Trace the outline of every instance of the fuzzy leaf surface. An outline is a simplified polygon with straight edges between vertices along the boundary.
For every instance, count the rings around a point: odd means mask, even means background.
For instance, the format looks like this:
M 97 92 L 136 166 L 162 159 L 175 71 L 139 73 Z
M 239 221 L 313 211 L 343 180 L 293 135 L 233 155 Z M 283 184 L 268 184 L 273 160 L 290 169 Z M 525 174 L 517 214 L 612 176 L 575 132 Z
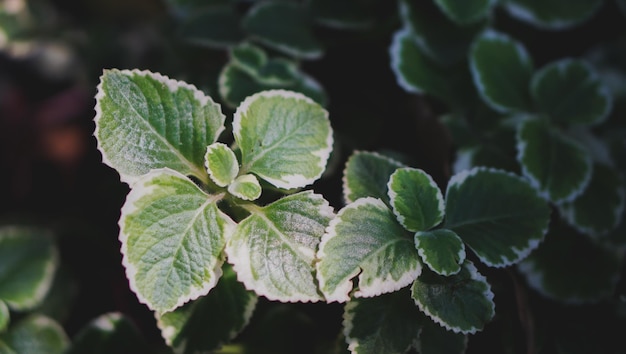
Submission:
M 333 209 L 321 195 L 306 191 L 284 197 L 266 206 L 253 211 L 252 214 L 238 224 L 232 237 L 227 246 L 228 260 L 233 266 L 238 278 L 247 288 L 269 299 L 284 302 L 314 302 L 320 300 L 314 273 L 314 264 L 317 247 L 328 224 L 334 216 Z
M 379 199 L 365 197 L 345 206 L 331 222 L 320 244 L 317 267 L 320 289 L 328 302 L 344 302 L 349 300 L 354 285 L 353 280 L 358 274 L 358 289 L 353 295 L 357 297 L 370 297 L 395 291 L 411 283 L 421 273 L 421 266 L 418 255 L 410 235 L 397 221 L 392 211 Z
M 403 164 L 391 158 L 374 152 L 356 151 L 348 159 L 343 174 L 343 195 L 346 203 L 350 203 L 364 197 L 371 197 L 378 198 L 384 201 L 389 201 L 387 185 L 390 177 L 396 169 L 404 167 Z
M 83 353 L 98 354 L 123 353 L 138 352 L 145 350 L 146 343 L 142 339 L 138 330 L 130 319 L 118 312 L 110 312 L 99 316 L 94 319 L 79 331 L 74 338 L 70 347 L 66 354 L 79 354 Z
M 529 23 L 539 28 L 557 30 L 566 29 L 582 23 L 590 18 L 602 5 L 603 0 L 579 0 L 575 1 L 565 0 L 511 0 L 504 2 L 506 9 L 512 16 Z
M 543 239 L 548 227 L 550 212 L 548 205 L 528 183 L 520 177 L 500 170 L 478 167 L 455 175 L 449 180 L 446 196 L 446 218 L 444 227 L 455 232 L 487 266 L 502 267 L 513 264 L 526 257 Z
M 464 24 L 474 23 L 487 17 L 497 0 L 469 0 L 465 1 L 447 0 L 435 0 L 435 2 L 440 8 L 449 18 L 457 23 Z
M 237 158 L 234 152 L 229 147 L 222 143 L 213 143 L 207 147 L 207 151 L 205 157 L 205 166 L 212 181 L 217 185 L 221 187 L 225 187 L 233 181 L 239 172 L 239 167 Z
M 233 134 L 242 154 L 241 173 L 253 173 L 277 187 L 286 189 L 303 187 L 312 183 L 320 177 L 325 169 L 332 147 L 333 138 L 327 111 L 306 96 L 292 91 L 274 90 L 259 93 L 249 97 L 240 105 L 235 113 L 233 124 Z
M 249 174 L 245 174 L 238 177 L 228 187 L 228 192 L 237 197 L 244 200 L 255 200 L 259 198 L 262 192 L 262 188 L 259 183 L 258 179 L 253 175 Z
M 34 314 L 20 320 L 20 321 L 11 327 L 9 331 L 0 335 L 0 352 L 2 349 L 3 341 L 8 349 L 8 353 L 14 352 L 19 354 L 23 353 L 34 354 L 64 354 L 69 345 L 69 340 L 61 325 L 49 318 L 42 315 Z
M 186 177 L 169 169 L 154 170 L 138 180 L 129 194 L 123 207 L 120 222 L 120 240 L 122 244 L 123 263 L 132 289 L 140 301 L 159 313 L 171 311 L 188 301 L 204 295 L 214 286 L 221 275 L 221 267 L 224 260 L 223 251 L 226 241 L 235 223 L 217 208 L 216 198 L 205 193 Z
M 415 234 L 415 245 L 423 262 L 433 271 L 438 274 L 445 276 L 455 274 L 459 272 L 466 256 L 464 244 L 460 237 L 450 230 L 444 229 L 438 229 L 429 231 L 420 231 Z

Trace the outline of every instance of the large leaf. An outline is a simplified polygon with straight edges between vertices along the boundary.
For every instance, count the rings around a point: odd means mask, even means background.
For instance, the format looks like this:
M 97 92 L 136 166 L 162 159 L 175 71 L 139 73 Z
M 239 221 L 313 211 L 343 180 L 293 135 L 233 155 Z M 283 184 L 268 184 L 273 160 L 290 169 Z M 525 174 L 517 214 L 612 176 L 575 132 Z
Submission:
M 0 300 L 4 301 L 10 308 L 17 310 L 29 310 L 42 302 L 51 287 L 58 264 L 58 254 L 51 235 L 48 231 L 34 227 L 20 226 L 2 226 L 0 230 Z
M 146 344 L 141 337 L 138 330 L 130 319 L 118 312 L 112 312 L 101 315 L 93 320 L 80 330 L 73 340 L 69 350 L 64 354 L 81 354 L 85 353 L 96 354 L 125 353 L 139 352 L 145 349 Z
M 504 113 L 515 111 L 528 111 L 532 108 L 528 91 L 533 68 L 532 60 L 522 44 L 505 34 L 491 30 L 486 30 L 474 43 L 470 52 L 470 66 L 474 81 L 482 98 L 489 106 L 498 111 Z
M 408 291 L 399 291 L 371 298 L 353 299 L 345 305 L 343 317 L 344 332 L 350 353 L 363 354 L 394 353 L 406 353 L 416 341 L 424 318 L 413 302 Z
M 420 354 L 437 354 L 441 353 L 454 354 L 462 354 L 466 352 L 468 341 L 468 336 L 466 335 L 449 331 L 437 324 L 431 321 L 424 321 L 424 323 L 421 330 L 416 348 Z
M 437 230 L 417 232 L 415 236 L 415 245 L 420 255 L 423 262 L 432 270 L 438 274 L 443 275 L 449 275 L 458 273 L 461 269 L 461 265 L 464 261 L 466 256 L 465 248 L 461 238 L 452 231 L 445 229 L 437 229 Z
M 233 133 L 242 155 L 240 173 L 253 173 L 277 187 L 286 189 L 302 187 L 312 183 L 319 178 L 325 169 L 332 147 L 333 138 L 327 111 L 318 104 L 301 94 L 282 90 L 273 90 L 259 93 L 249 97 L 240 105 L 235 113 L 233 123 Z
M 154 169 L 167 167 L 186 175 L 191 174 L 203 180 L 207 179 L 203 164 L 207 146 L 215 142 L 224 127 L 225 116 L 220 112 L 220 106 L 193 86 L 149 71 L 105 70 L 101 77 L 96 98 L 95 135 L 105 163 L 118 171 L 123 182 L 132 183 L 142 175 Z
M 412 296 L 419 308 L 438 324 L 456 333 L 474 333 L 480 330 L 493 318 L 495 311 L 495 306 L 493 302 L 493 294 L 485 277 L 481 275 L 470 261 L 466 261 L 458 274 L 446 277 L 438 275 L 426 270 L 414 283 L 412 287 Z
M 332 220 L 323 238 L 319 248 L 317 266 L 320 289 L 328 302 L 336 301 L 341 302 L 349 301 L 354 279 L 358 274 L 358 289 L 353 295 L 357 297 L 371 297 L 397 290 L 411 283 L 421 273 L 421 266 L 418 255 L 410 235 L 397 221 L 392 211 L 379 199 L 369 197 L 359 199 L 340 210 L 336 218 Z
M 509 0 L 504 2 L 505 7 L 512 16 L 541 28 L 557 30 L 572 27 L 585 21 L 595 14 L 602 4 L 603 0 L 578 0 L 574 1 L 568 0 Z
M 69 345 L 69 340 L 61 325 L 47 317 L 35 314 L 24 318 L 11 327 L 9 331 L 0 335 L 0 353 L 3 350 L 2 345 L 3 341 L 8 348 L 18 354 L 64 354 Z
M 244 38 L 244 34 L 240 25 L 240 17 L 233 6 L 214 5 L 205 8 L 186 19 L 183 23 L 180 30 L 180 36 L 186 40 L 192 43 L 215 48 L 226 48 L 237 44 Z
M 398 220 L 407 230 L 415 232 L 428 230 L 436 226 L 443 220 L 444 212 L 444 200 L 441 191 L 430 175 L 419 169 L 411 168 L 399 168 L 391 176 L 388 183 L 388 193 L 391 205 Z
M 226 266 L 222 277 L 215 288 L 207 295 L 191 302 L 171 312 L 166 313 L 158 317 L 157 324 L 166 343 L 178 353 L 196 353 L 213 351 L 232 340 L 248 323 L 256 306 L 257 298 L 252 292 L 247 291 L 243 285 L 237 281 L 236 276 L 230 267 Z
M 555 128 L 551 127 L 546 120 L 530 118 L 522 122 L 518 130 L 517 139 L 517 145 L 518 153 L 517 158 L 521 165 L 523 174 L 529 179 L 533 187 L 537 189 L 543 197 L 555 203 L 572 200 L 583 192 L 590 181 L 592 170 L 592 160 L 587 150 L 576 141 L 568 137 Z
M 580 60 L 564 59 L 547 65 L 536 72 L 532 79 L 531 86 L 531 94 L 539 109 L 550 116 L 555 122 L 569 124 L 598 124 L 606 119 L 612 107 L 612 96 L 609 89 L 592 70 L 588 64 Z
M 232 238 L 227 245 L 228 261 L 232 264 L 239 280 L 249 289 L 272 300 L 278 300 L 283 302 L 314 301 L 322 300 L 317 289 L 314 272 L 315 252 L 325 230 L 334 215 L 333 210 L 321 195 L 307 191 L 284 197 L 264 207 L 252 209 L 252 214 L 238 224 Z
M 515 175 L 499 170 L 480 167 L 464 171 L 452 177 L 448 185 L 446 196 L 446 218 L 444 226 L 458 234 L 461 238 L 486 265 L 497 267 L 502 267 L 513 264 L 526 257 L 543 239 L 548 227 L 550 212 L 548 205 L 526 181 Z
M 204 295 L 214 286 L 221 275 L 221 267 L 224 260 L 223 249 L 234 225 L 233 221 L 218 209 L 216 203 L 219 197 L 208 195 L 183 175 L 168 169 L 162 169 L 151 172 L 138 180 L 128 196 L 122 209 L 120 223 L 120 240 L 122 244 L 123 263 L 132 289 L 136 294 L 140 302 L 144 303 L 153 310 L 161 313 L 173 310 L 188 301 Z
M 395 170 L 405 165 L 391 158 L 374 152 L 356 151 L 348 159 L 343 174 L 343 195 L 346 203 L 350 203 L 364 197 L 371 197 L 378 198 L 387 202 L 389 201 L 387 185 L 390 177 Z
M 460 24 L 465 24 L 478 22 L 488 16 L 492 8 L 496 2 L 496 0 L 469 0 L 465 1 L 447 0 L 435 0 L 435 2 L 450 19 Z

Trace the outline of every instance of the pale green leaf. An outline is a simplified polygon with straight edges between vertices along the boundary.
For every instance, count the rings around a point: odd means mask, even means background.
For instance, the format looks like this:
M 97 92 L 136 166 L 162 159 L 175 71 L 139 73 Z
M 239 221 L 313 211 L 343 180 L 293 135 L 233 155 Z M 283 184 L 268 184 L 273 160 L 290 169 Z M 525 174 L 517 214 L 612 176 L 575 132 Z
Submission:
M 233 235 L 227 246 L 228 261 L 232 264 L 238 278 L 247 288 L 271 300 L 286 302 L 313 302 L 321 300 L 317 287 L 314 273 L 315 253 L 326 227 L 334 216 L 333 210 L 323 196 L 306 191 L 284 197 L 264 207 L 251 209 L 252 214 L 238 224 Z
M 455 232 L 487 266 L 500 267 L 511 265 L 526 257 L 543 239 L 549 223 L 550 211 L 547 202 L 540 197 L 535 189 L 523 179 L 513 174 L 498 170 L 480 167 L 464 171 L 452 177 L 448 184 L 446 196 L 446 219 L 443 226 Z
M 461 269 L 461 265 L 464 261 L 466 256 L 464 244 L 460 237 L 450 230 L 444 229 L 438 229 L 430 231 L 420 231 L 415 234 L 415 245 L 419 253 L 423 263 L 427 264 L 429 268 L 438 274 L 446 276 L 458 273 Z
M 468 0 L 464 1 L 450 0 L 435 0 L 435 2 L 446 15 L 452 20 L 460 24 L 468 24 L 477 22 L 486 18 L 490 13 L 497 0 Z
M 237 281 L 236 276 L 230 267 L 225 266 L 224 273 L 217 285 L 210 293 L 175 310 L 157 317 L 157 324 L 166 343 L 178 353 L 194 353 L 214 351 L 234 338 L 249 322 L 257 303 L 257 298 L 254 293 L 247 291 L 243 285 Z
M 379 199 L 369 197 L 359 199 L 340 210 L 336 218 L 332 220 L 322 240 L 318 253 L 317 273 L 321 290 L 328 302 L 344 302 L 349 300 L 354 278 L 358 275 L 358 287 L 353 295 L 357 297 L 370 297 L 395 291 L 410 284 L 421 273 L 421 266 L 418 255 L 410 235 L 397 221 L 392 211 Z
M 420 354 L 438 354 L 442 353 L 451 354 L 465 354 L 468 343 L 468 336 L 460 333 L 456 333 L 449 331 L 437 324 L 431 321 L 424 321 L 419 337 L 418 342 L 417 349 Z
M 95 136 L 104 162 L 117 170 L 123 182 L 131 183 L 151 170 L 166 167 L 187 175 L 191 174 L 202 180 L 206 180 L 206 172 L 204 168 L 204 157 L 207 146 L 215 142 L 224 128 L 225 116 L 221 113 L 220 106 L 193 86 L 149 71 L 105 70 L 101 77 L 96 98 Z
M 343 195 L 346 203 L 350 203 L 364 197 L 373 197 L 388 202 L 388 190 L 387 186 L 390 177 L 395 170 L 405 165 L 389 157 L 374 152 L 356 151 L 348 158 L 343 174 Z
M 572 59 L 564 59 L 547 65 L 536 72 L 532 79 L 531 86 L 531 94 L 539 109 L 557 123 L 572 124 L 597 124 L 603 122 L 608 116 L 612 107 L 612 94 L 608 87 L 601 81 L 599 77 L 585 61 Z
M 529 179 L 532 186 L 539 191 L 542 196 L 555 203 L 572 200 L 582 193 L 590 181 L 592 170 L 592 160 L 587 150 L 576 141 L 565 135 L 555 128 L 551 127 L 545 119 L 537 118 L 525 119 L 519 127 L 517 137 L 518 160 L 521 165 L 523 175 Z
M 239 165 L 235 153 L 226 145 L 220 142 L 211 144 L 207 147 L 207 151 L 205 157 L 205 166 L 212 181 L 217 185 L 221 187 L 224 187 L 230 184 L 236 178 L 239 171 Z
M 240 42 L 244 37 L 242 29 L 240 25 L 240 17 L 233 6 L 223 5 L 213 5 L 202 9 L 183 21 L 180 31 L 180 35 L 183 39 L 192 43 L 218 49 L 227 48 Z
M 234 222 L 217 208 L 218 196 L 207 195 L 190 180 L 179 173 L 168 169 L 159 169 L 151 172 L 140 179 L 131 190 L 122 209 L 120 223 L 120 240 L 122 244 L 123 263 L 132 289 L 136 294 L 140 302 L 145 303 L 151 309 L 161 313 L 173 310 L 188 301 L 204 295 L 214 286 L 221 275 L 221 267 L 224 260 L 223 251 L 226 241 L 234 226 Z
M 9 309 L 7 305 L 4 301 L 0 299 L 0 333 L 4 332 L 8 326 L 10 322 L 10 314 Z
M 245 174 L 237 177 L 228 187 L 228 192 L 233 195 L 241 199 L 246 200 L 255 200 L 259 198 L 262 192 L 262 189 L 257 178 L 253 175 L 249 174 Z
M 504 5 L 508 12 L 514 17 L 531 24 L 540 28 L 554 30 L 563 30 L 578 25 L 592 17 L 602 5 L 603 0 L 578 0 L 574 1 L 568 0 L 506 0 Z
M 413 302 L 408 291 L 399 291 L 370 298 L 353 299 L 345 305 L 343 317 L 344 332 L 349 350 L 354 354 L 405 353 L 416 342 L 422 323 L 424 319 Z
M 415 232 L 428 230 L 436 226 L 443 220 L 444 214 L 444 200 L 441 191 L 430 175 L 419 169 L 411 168 L 398 168 L 391 176 L 387 186 L 390 203 L 397 218 L 399 223 L 404 226 L 407 230 Z
M 0 339 L 0 343 L 3 342 L 16 353 L 21 354 L 64 354 L 69 345 L 69 340 L 61 325 L 47 317 L 35 314 L 24 318 L 11 327 L 9 331 L 3 334 Z M 0 351 L 2 349 L 0 344 Z
M 59 260 L 58 253 L 51 234 L 46 230 L 28 226 L 2 226 L 0 230 L 0 298 L 13 310 L 29 310 L 40 304 L 47 294 L 52 284 Z
M 480 95 L 489 106 L 501 113 L 530 110 L 532 107 L 528 90 L 533 68 L 532 60 L 522 44 L 505 34 L 491 30 L 487 30 L 475 40 L 470 52 L 470 66 L 475 85 L 478 89 Z
M 474 333 L 483 329 L 485 325 L 492 319 L 495 313 L 495 306 L 493 300 L 494 295 L 485 277 L 481 275 L 470 261 L 466 261 L 458 274 L 446 277 L 438 275 L 426 270 L 414 283 L 412 287 L 412 296 L 419 308 L 438 324 L 456 333 Z
M 127 353 L 136 353 L 140 352 L 146 348 L 146 344 L 141 337 L 139 331 L 130 318 L 125 317 L 122 313 L 116 312 L 110 312 L 99 316 L 91 321 L 76 334 L 69 349 L 65 354 L 81 354 L 85 353 L 94 354 Z
M 318 104 L 305 96 L 296 92 L 280 90 L 271 90 L 252 95 L 245 99 L 235 113 L 233 123 L 233 134 L 242 154 L 241 173 L 253 173 L 277 187 L 286 189 L 302 187 L 311 184 L 320 177 L 325 169 L 332 147 L 333 138 L 327 111 Z

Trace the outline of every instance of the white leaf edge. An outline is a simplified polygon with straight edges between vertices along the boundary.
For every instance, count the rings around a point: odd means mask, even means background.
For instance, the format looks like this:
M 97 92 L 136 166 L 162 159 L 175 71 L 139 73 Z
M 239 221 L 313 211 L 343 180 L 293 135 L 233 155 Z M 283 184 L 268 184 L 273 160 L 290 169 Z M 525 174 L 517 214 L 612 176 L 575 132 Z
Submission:
M 287 90 L 278 89 L 276 90 L 268 90 L 259 92 L 247 97 L 239 106 L 235 112 L 232 124 L 233 131 L 236 141 L 241 141 L 241 124 L 242 116 L 248 114 L 249 107 L 253 104 L 260 98 L 282 97 L 288 99 L 293 99 L 315 105 L 320 107 L 324 113 L 326 124 L 328 128 L 328 134 L 326 138 L 326 147 L 316 151 L 312 151 L 308 153 L 319 158 L 318 166 L 320 170 L 318 174 L 312 177 L 307 177 L 300 174 L 284 175 L 279 179 L 272 178 L 258 173 L 254 171 L 253 172 L 266 181 L 279 188 L 288 189 L 303 187 L 311 184 L 321 177 L 325 169 L 333 147 L 333 133 L 328 116 L 328 111 L 310 98 L 301 93 Z
M 466 258 L 465 244 L 462 240 L 454 231 L 445 229 L 455 234 L 461 245 L 461 248 L 457 254 L 459 258 L 459 269 L 454 272 L 447 272 L 445 271 L 441 272 L 435 269 L 432 263 L 429 261 L 428 256 L 424 249 L 419 245 L 421 244 L 419 235 L 426 233 L 430 233 L 437 230 L 428 231 L 424 232 L 418 231 L 415 235 L 415 244 L 419 254 L 423 262 L 428 266 L 430 270 L 440 275 L 447 276 L 457 274 L 460 272 L 462 265 Z
M 236 177 L 235 179 L 227 188 L 228 192 L 236 197 L 241 199 L 250 201 L 258 199 L 262 193 L 262 189 L 257 178 L 251 174 L 247 174 Z M 252 195 L 246 195 L 239 192 L 236 188 L 242 184 L 252 184 L 258 187 L 258 194 Z
M 347 160 L 342 173 L 342 183 L 343 199 L 346 204 L 354 202 L 361 198 L 353 199 L 349 197 L 352 192 L 349 186 L 348 177 L 347 178 L 348 164 L 352 158 L 356 158 L 360 155 L 371 155 L 377 158 L 379 158 L 393 165 L 396 165 L 398 169 L 406 166 L 404 164 L 394 159 L 379 153 L 375 152 L 366 151 L 360 150 L 355 150 Z
M 410 93 L 420 94 L 424 94 L 424 90 L 421 88 L 409 83 L 400 69 L 400 65 L 402 64 L 402 59 L 401 52 L 403 47 L 402 44 L 406 37 L 409 40 L 413 39 L 411 30 L 407 25 L 397 31 L 393 34 L 392 41 L 389 50 L 391 68 L 395 75 L 398 85 L 406 91 Z
M 217 142 L 212 144 L 207 147 L 207 151 L 205 155 L 205 167 L 212 181 L 217 185 L 223 188 L 233 182 L 237 175 L 239 171 L 238 161 L 234 152 L 226 145 L 219 142 Z M 220 180 L 215 176 L 209 163 L 209 155 L 218 150 L 219 149 L 225 151 L 230 157 L 232 162 L 230 167 L 229 175 L 230 179 L 226 181 Z
M 220 104 L 215 102 L 210 96 L 206 95 L 194 85 L 181 81 L 172 79 L 159 73 L 154 73 L 148 70 L 142 70 L 136 69 L 130 70 L 126 69 L 122 70 L 114 69 L 111 70 L 105 69 L 100 77 L 100 82 L 97 86 L 97 93 L 95 97 L 96 104 L 94 109 L 96 113 L 94 119 L 95 127 L 93 135 L 96 139 L 97 149 L 101 154 L 103 163 L 109 166 L 118 172 L 121 181 L 132 187 L 134 183 L 143 176 L 136 176 L 124 173 L 116 169 L 113 162 L 109 159 L 109 155 L 105 151 L 98 138 L 100 128 L 98 123 L 102 117 L 103 112 L 100 106 L 100 100 L 106 96 L 104 89 L 104 75 L 108 72 L 117 72 L 130 77 L 136 75 L 144 77 L 148 77 L 164 84 L 173 93 L 177 92 L 180 88 L 187 89 L 193 92 L 195 100 L 203 107 L 209 104 L 215 106 L 219 112 L 223 121 L 225 120 L 225 116 L 222 112 Z M 181 155 L 181 159 L 188 162 L 192 170 L 196 170 L 198 177 L 205 175 L 205 172 L 199 169 L 185 157 Z M 215 132 L 215 138 L 219 137 L 221 133 L 226 129 L 223 123 Z M 178 155 L 178 150 L 175 150 Z
M 564 30 L 573 27 L 586 21 L 592 17 L 602 5 L 603 1 L 598 1 L 596 6 L 583 17 L 584 18 L 573 20 L 555 19 L 547 21 L 540 19 L 529 9 L 514 1 L 503 1 L 503 6 L 511 16 L 519 20 L 521 20 L 542 29 L 551 30 Z
M 352 280 L 359 274 L 359 288 L 354 292 L 353 296 L 366 298 L 396 291 L 412 283 L 421 273 L 422 269 L 419 260 L 415 260 L 416 267 L 405 272 L 398 280 L 388 279 L 377 279 L 368 286 L 364 288 L 362 278 L 363 276 L 361 267 L 358 267 L 352 272 L 330 293 L 324 291 L 326 280 L 319 269 L 319 261 L 316 265 L 320 291 L 323 293 L 328 303 L 334 302 L 338 302 L 342 303 L 350 300 L 350 293 L 353 289 L 353 285 Z M 363 197 L 347 205 L 338 212 L 335 218 L 331 220 L 326 232 L 322 237 L 317 255 L 317 258 L 321 260 L 326 256 L 324 249 L 327 243 L 335 237 L 342 237 L 337 235 L 335 228 L 341 221 L 341 216 L 348 210 L 370 205 L 380 209 L 389 210 L 386 204 L 380 199 L 371 197 Z

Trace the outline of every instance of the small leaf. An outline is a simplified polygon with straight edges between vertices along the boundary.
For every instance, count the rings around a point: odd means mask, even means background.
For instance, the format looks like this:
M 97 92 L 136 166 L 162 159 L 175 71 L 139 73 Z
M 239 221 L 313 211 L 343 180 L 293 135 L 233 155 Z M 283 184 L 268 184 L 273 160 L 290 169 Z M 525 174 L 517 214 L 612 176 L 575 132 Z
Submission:
M 228 261 L 232 264 L 238 278 L 247 288 L 269 299 L 284 302 L 315 302 L 321 299 L 317 289 L 314 273 L 315 252 L 326 227 L 334 216 L 333 209 L 322 196 L 308 191 L 284 197 L 264 207 L 252 210 L 252 214 L 237 225 L 233 236 L 227 246 Z
M 536 72 L 532 79 L 531 86 L 531 94 L 540 110 L 549 115 L 552 120 L 558 123 L 573 124 L 597 124 L 603 122 L 610 113 L 612 106 L 612 95 L 608 88 L 592 70 L 588 64 L 580 60 L 564 59 L 545 66 Z
M 124 353 L 139 352 L 144 349 L 146 344 L 132 321 L 119 312 L 112 312 L 101 315 L 93 320 L 80 330 L 74 338 L 69 350 L 64 354 L 80 354 L 84 353 L 97 354 Z
M 353 280 L 358 274 L 358 289 L 353 295 L 357 297 L 370 297 L 395 291 L 411 283 L 422 272 L 418 254 L 408 233 L 396 220 L 392 211 L 379 199 L 369 197 L 359 199 L 340 210 L 336 218 L 332 220 L 319 246 L 317 267 L 320 289 L 328 302 L 344 302 L 349 300 L 353 285 Z
M 442 327 L 431 321 L 423 321 L 425 322 L 420 332 L 417 349 L 420 354 L 437 354 L 441 353 L 456 354 L 462 354 L 466 352 L 468 341 L 468 336 L 466 335 L 449 331 Z
M 157 324 L 168 346 L 172 347 L 176 353 L 194 353 L 214 351 L 234 338 L 249 322 L 257 303 L 257 297 L 251 292 L 247 291 L 243 285 L 237 281 L 236 276 L 230 267 L 225 266 L 224 273 L 217 285 L 210 293 L 205 296 L 186 304 L 172 312 L 165 313 L 158 317 Z
M 568 137 L 549 125 L 545 119 L 530 119 L 524 120 L 519 127 L 517 136 L 518 160 L 521 164 L 523 175 L 529 179 L 532 186 L 539 191 L 542 196 L 555 203 L 572 200 L 582 193 L 590 181 L 592 170 L 592 162 L 588 151 L 576 141 Z
M 145 303 L 151 309 L 161 313 L 173 310 L 188 301 L 204 295 L 215 286 L 220 276 L 224 257 L 222 253 L 228 236 L 234 226 L 234 222 L 217 208 L 216 202 L 218 197 L 207 195 L 190 180 L 177 172 L 167 169 L 153 171 L 141 178 L 130 192 L 122 209 L 120 223 L 120 240 L 122 244 L 123 263 L 132 289 L 136 294 L 140 302 Z
M 311 20 L 302 6 L 294 3 L 274 1 L 257 3 L 250 9 L 243 21 L 244 28 L 253 38 L 270 47 L 297 58 L 308 59 L 318 59 L 323 53 L 322 47 L 313 35 L 312 30 Z
M 452 20 L 460 24 L 466 24 L 478 22 L 486 18 L 490 13 L 492 8 L 495 4 L 497 0 L 469 0 L 465 1 L 447 0 L 435 0 L 435 2 L 446 15 Z
M 493 302 L 493 294 L 485 277 L 481 275 L 470 261 L 466 261 L 458 274 L 447 277 L 440 276 L 428 271 L 424 272 L 414 283 L 412 287 L 412 296 L 419 308 L 438 324 L 456 333 L 468 334 L 481 330 L 493 318 L 495 311 L 495 306 Z
M 475 85 L 484 101 L 495 110 L 502 113 L 518 111 L 527 111 L 531 109 L 531 105 L 528 90 L 533 68 L 532 60 L 522 44 L 505 34 L 492 30 L 488 30 L 476 39 L 470 51 L 470 66 Z
M 231 63 L 251 76 L 255 76 L 268 61 L 267 54 L 259 47 L 249 43 L 245 42 L 233 47 L 230 52 Z
M 238 176 L 228 187 L 228 192 L 238 198 L 245 200 L 255 200 L 259 198 L 262 192 L 262 189 L 259 182 L 255 176 L 250 174 Z
M 103 158 L 103 162 L 117 170 L 122 181 L 132 184 L 137 179 L 151 170 L 166 167 L 186 175 L 191 174 L 202 180 L 206 179 L 206 172 L 203 166 L 206 147 L 215 141 L 224 128 L 225 116 L 221 113 L 220 106 L 194 86 L 146 71 L 105 70 L 101 77 L 96 98 L 95 134 Z
M 303 187 L 312 183 L 320 177 L 325 169 L 332 147 L 333 138 L 327 111 L 306 96 L 295 92 L 280 90 L 273 90 L 259 93 L 249 97 L 240 105 L 235 113 L 233 123 L 233 133 L 242 155 L 241 173 L 253 173 L 277 187 L 285 189 Z
M 244 37 L 243 32 L 240 26 L 240 17 L 232 6 L 214 5 L 205 8 L 186 19 L 183 23 L 180 30 L 180 36 L 186 40 L 192 43 L 218 49 L 227 48 L 240 42 Z
M 448 184 L 446 196 L 446 218 L 444 227 L 453 231 L 473 250 L 484 264 L 494 267 L 503 267 L 513 264 L 526 257 L 543 239 L 548 227 L 550 212 L 548 205 L 528 183 L 520 177 L 503 171 L 480 167 L 464 171 L 452 177 Z
M 64 354 L 69 345 L 69 340 L 61 325 L 45 316 L 35 314 L 24 318 L 11 327 L 9 331 L 0 336 L 0 350 L 3 349 L 1 343 L 3 342 L 16 353 L 21 354 Z
M 387 185 L 390 177 L 395 170 L 405 166 L 401 163 L 384 155 L 372 152 L 356 151 L 348 158 L 343 174 L 343 195 L 346 203 L 350 203 L 364 197 L 373 197 L 388 202 L 388 190 Z
M 444 212 L 444 201 L 442 193 L 430 175 L 419 169 L 411 168 L 398 168 L 391 176 L 388 183 L 388 193 L 391 205 L 399 223 L 408 230 L 413 232 L 429 230 L 437 225 L 443 220 Z
M 555 30 L 563 30 L 577 25 L 591 18 L 598 10 L 602 6 L 603 0 L 579 0 L 575 1 L 567 0 L 510 0 L 504 2 L 504 6 L 511 15 L 516 18 L 529 23 L 540 28 Z
M 0 230 L 0 299 L 12 309 L 21 311 L 32 309 L 41 303 L 51 287 L 58 264 L 58 253 L 53 241 L 52 237 L 48 231 L 34 227 L 24 226 L 2 226 Z
M 229 147 L 222 143 L 213 143 L 207 147 L 207 151 L 205 157 L 205 166 L 212 181 L 217 185 L 221 187 L 224 187 L 233 182 L 239 171 L 239 165 L 235 154 Z
M 461 269 L 461 265 L 464 261 L 466 256 L 464 244 L 460 237 L 450 230 L 444 229 L 437 229 L 437 230 L 417 232 L 415 236 L 415 245 L 420 255 L 423 262 L 428 265 L 431 270 L 440 275 L 446 276 L 458 273 Z
M 350 352 L 354 354 L 365 353 L 406 353 L 417 339 L 422 323 L 423 317 L 412 301 L 408 291 L 399 291 L 375 297 L 354 299 L 345 304 L 343 318 L 344 332 Z
M 4 301 L 0 299 L 0 333 L 4 332 L 7 328 L 10 322 L 10 314 L 9 309 L 7 305 Z

